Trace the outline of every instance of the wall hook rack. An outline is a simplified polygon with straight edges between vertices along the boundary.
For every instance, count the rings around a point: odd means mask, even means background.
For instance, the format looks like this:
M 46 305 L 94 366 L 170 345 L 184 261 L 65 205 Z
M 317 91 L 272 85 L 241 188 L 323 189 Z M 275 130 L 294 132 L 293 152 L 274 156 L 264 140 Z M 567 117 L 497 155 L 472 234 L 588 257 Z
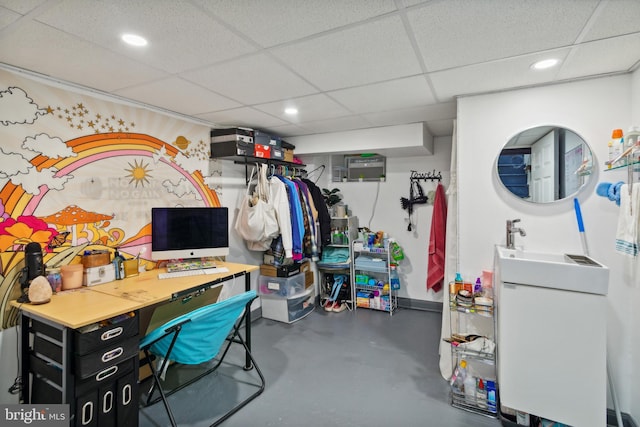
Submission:
M 427 204 L 429 199 L 420 185 L 419 182 L 423 180 L 426 181 L 428 180 L 441 182 L 442 176 L 439 170 L 436 175 L 435 169 L 431 172 L 426 172 L 422 173 L 412 170 L 410 177 L 410 194 L 409 198 L 401 197 L 401 207 L 408 211 L 409 221 L 407 230 L 412 232 L 412 220 L 413 206 L 417 204 Z
M 440 182 L 442 179 L 441 171 L 436 172 L 435 168 L 432 172 L 418 172 L 411 169 L 410 182 L 419 181 L 425 181 L 429 180 L 434 181 L 436 180 Z

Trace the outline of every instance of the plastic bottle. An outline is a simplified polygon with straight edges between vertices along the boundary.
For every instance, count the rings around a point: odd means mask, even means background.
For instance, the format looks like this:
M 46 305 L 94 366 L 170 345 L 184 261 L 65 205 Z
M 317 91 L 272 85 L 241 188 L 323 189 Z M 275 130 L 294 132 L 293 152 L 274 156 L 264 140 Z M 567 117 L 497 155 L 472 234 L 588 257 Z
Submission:
M 464 382 L 464 387 L 465 399 L 467 403 L 472 404 L 476 404 L 476 378 L 467 371 L 466 376 Z
M 463 280 L 460 273 L 458 271 L 454 280 L 454 281 L 450 286 L 450 305 L 451 307 L 455 307 L 457 302 L 456 298 L 458 291 L 462 289 L 463 285 Z
M 608 160 L 607 165 L 609 169 L 612 168 L 612 163 L 616 156 L 615 154 L 614 145 L 613 141 L 609 141 L 608 146 Z
M 396 265 L 392 264 L 390 266 L 390 285 L 392 290 L 396 290 L 400 289 L 400 281 Z
M 486 385 L 487 399 L 487 408 L 490 412 L 495 413 L 497 412 L 497 399 L 496 394 L 495 381 L 491 381 L 487 380 L 485 384 Z
M 466 372 L 467 362 L 463 359 L 461 359 L 458 364 L 454 371 L 450 381 L 450 384 L 454 392 L 461 394 L 463 392 L 464 382 L 466 378 Z
M 476 281 L 474 286 L 473 293 L 474 295 L 478 296 L 482 294 L 482 285 L 480 277 L 478 277 Z
M 616 158 L 622 154 L 625 150 L 624 142 L 623 133 L 622 129 L 614 129 L 612 132 L 612 136 L 615 156 Z M 621 159 L 618 163 L 620 165 L 626 164 L 625 159 Z
M 124 258 L 120 255 L 118 250 L 116 249 L 114 253 L 113 263 L 115 272 L 115 278 L 118 280 L 124 279 L 124 263 L 123 265 Z
M 476 396 L 477 406 L 483 409 L 487 408 L 487 393 L 484 382 L 482 378 L 478 378 L 477 381 L 476 392 Z

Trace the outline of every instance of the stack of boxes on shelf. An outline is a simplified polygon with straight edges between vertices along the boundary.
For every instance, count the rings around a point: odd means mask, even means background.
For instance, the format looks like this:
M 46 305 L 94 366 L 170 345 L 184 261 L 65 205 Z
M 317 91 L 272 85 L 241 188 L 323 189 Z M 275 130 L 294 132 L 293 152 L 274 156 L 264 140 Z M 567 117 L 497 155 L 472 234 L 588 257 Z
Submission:
M 262 310 L 262 317 L 286 323 L 292 323 L 303 318 L 313 311 L 315 295 L 313 291 L 314 277 L 309 260 L 288 265 L 277 266 L 270 264 L 261 264 L 258 285 L 258 292 L 261 298 Z
M 293 162 L 293 151 L 295 146 L 282 140 L 280 137 L 270 135 L 261 131 L 248 128 L 227 128 L 223 129 L 212 129 L 210 133 L 211 137 L 211 158 L 235 156 L 252 157 L 266 159 L 270 159 L 289 162 Z

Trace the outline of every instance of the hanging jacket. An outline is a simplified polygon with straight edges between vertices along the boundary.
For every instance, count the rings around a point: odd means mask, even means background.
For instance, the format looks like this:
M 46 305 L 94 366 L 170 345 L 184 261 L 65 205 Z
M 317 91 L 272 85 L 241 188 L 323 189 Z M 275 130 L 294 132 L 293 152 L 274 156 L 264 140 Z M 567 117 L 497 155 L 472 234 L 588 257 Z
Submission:
M 280 230 L 284 252 L 284 256 L 287 258 L 293 258 L 292 226 L 290 206 L 289 197 L 287 192 L 287 188 L 284 182 L 272 176 L 268 181 L 269 195 L 269 199 L 276 211 L 276 214 Z
M 301 179 L 307 186 L 311 194 L 313 201 L 318 212 L 318 217 L 319 231 L 317 241 L 321 252 L 322 247 L 331 243 L 331 218 L 325 201 L 322 195 L 321 189 L 313 182 L 307 179 Z

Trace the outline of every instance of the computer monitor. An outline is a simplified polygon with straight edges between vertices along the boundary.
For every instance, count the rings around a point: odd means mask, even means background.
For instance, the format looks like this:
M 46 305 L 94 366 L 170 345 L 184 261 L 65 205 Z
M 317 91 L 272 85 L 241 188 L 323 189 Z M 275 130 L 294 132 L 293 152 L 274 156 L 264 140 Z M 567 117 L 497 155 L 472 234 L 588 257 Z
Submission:
M 152 247 L 151 256 L 153 260 L 159 261 L 163 260 L 225 256 L 229 254 L 228 208 L 224 207 L 158 207 L 152 209 L 151 231 L 152 241 Z

